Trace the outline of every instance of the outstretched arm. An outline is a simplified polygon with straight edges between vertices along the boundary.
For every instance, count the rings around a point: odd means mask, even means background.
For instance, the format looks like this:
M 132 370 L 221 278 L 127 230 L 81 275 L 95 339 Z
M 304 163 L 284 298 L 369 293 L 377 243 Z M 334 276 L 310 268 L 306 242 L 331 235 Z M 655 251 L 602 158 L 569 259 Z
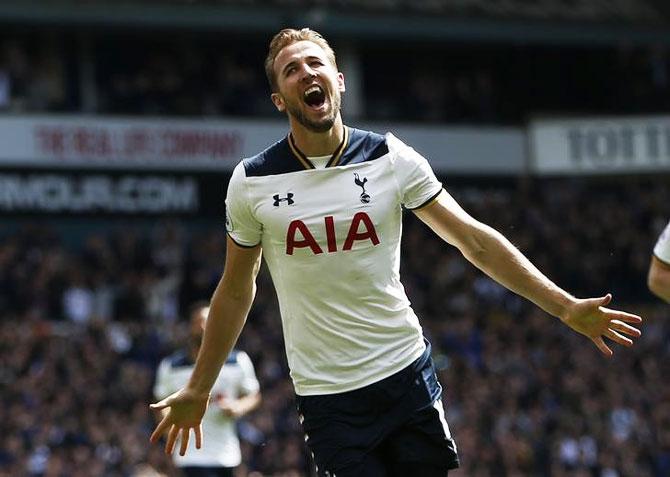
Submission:
M 181 435 L 180 455 L 184 455 L 188 445 L 190 429 L 195 431 L 196 448 L 200 448 L 202 439 L 201 421 L 207 406 L 211 389 L 226 358 L 232 349 L 242 329 L 255 295 L 255 279 L 260 266 L 261 246 L 249 248 L 238 246 L 228 236 L 226 259 L 223 275 L 213 295 L 201 345 L 192 375 L 186 387 L 150 407 L 155 410 L 167 409 L 167 412 L 152 434 L 150 439 L 153 444 L 167 432 L 166 453 L 171 454 L 178 436 Z
M 655 256 L 652 257 L 649 269 L 647 281 L 650 291 L 663 300 L 670 303 L 670 265 L 662 261 Z
M 632 340 L 623 334 L 636 338 L 640 336 L 640 331 L 626 323 L 641 323 L 640 316 L 605 308 L 612 298 L 609 294 L 599 298 L 579 299 L 574 297 L 554 283 L 543 274 L 515 247 L 501 234 L 492 228 L 478 221 L 465 212 L 447 192 L 443 191 L 436 201 L 416 211 L 416 215 L 447 242 L 457 247 L 466 258 L 485 273 L 510 290 L 528 299 L 549 313 L 559 318 L 568 326 L 591 339 L 604 355 L 611 356 L 613 351 L 604 343 L 603 336 L 626 347 L 632 345 Z

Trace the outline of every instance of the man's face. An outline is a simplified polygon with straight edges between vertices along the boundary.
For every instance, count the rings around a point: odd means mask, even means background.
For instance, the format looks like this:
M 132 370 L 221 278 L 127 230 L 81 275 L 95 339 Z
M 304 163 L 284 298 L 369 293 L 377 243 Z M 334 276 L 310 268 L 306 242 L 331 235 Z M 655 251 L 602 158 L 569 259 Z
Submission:
M 344 77 L 328 59 L 324 50 L 316 44 L 310 41 L 299 41 L 282 49 L 275 59 L 274 68 L 278 92 L 272 94 L 272 100 L 279 111 L 284 111 L 304 127 L 314 132 L 327 132 L 333 125 L 339 112 L 341 104 L 341 93 L 345 91 Z

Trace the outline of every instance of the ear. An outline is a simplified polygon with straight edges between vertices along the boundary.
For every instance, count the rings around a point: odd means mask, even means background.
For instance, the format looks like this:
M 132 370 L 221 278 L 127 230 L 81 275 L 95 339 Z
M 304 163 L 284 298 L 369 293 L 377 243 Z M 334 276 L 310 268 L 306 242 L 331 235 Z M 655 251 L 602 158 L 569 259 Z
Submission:
M 337 74 L 337 78 L 338 88 L 340 92 L 345 92 L 346 90 L 345 82 L 343 73 L 342 72 L 338 72 Z
M 280 93 L 272 93 L 271 95 L 271 99 L 273 103 L 279 112 L 284 112 L 285 110 L 285 104 L 283 98 Z

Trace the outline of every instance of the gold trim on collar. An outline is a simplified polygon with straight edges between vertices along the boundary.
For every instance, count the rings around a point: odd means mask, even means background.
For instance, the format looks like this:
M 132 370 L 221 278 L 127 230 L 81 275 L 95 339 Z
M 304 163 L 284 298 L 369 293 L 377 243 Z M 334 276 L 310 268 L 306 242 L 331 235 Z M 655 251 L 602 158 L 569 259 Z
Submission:
M 301 163 L 305 169 L 315 169 L 314 165 L 309 160 L 297 147 L 294 142 L 293 138 L 292 133 L 289 133 L 288 140 L 290 148 L 294 155 Z
M 344 133 L 342 141 L 326 164 L 326 168 L 337 166 L 348 144 L 349 136 L 349 131 L 348 127 L 344 126 Z M 288 142 L 291 150 L 294 155 L 299 161 L 305 169 L 315 169 L 315 167 L 305 154 L 299 150 L 294 141 L 293 135 L 289 131 L 288 138 Z
M 344 131 L 343 140 L 335 151 L 326 165 L 326 167 L 334 167 L 338 165 L 342 155 L 346 148 L 348 144 L 349 134 L 348 128 L 344 125 Z

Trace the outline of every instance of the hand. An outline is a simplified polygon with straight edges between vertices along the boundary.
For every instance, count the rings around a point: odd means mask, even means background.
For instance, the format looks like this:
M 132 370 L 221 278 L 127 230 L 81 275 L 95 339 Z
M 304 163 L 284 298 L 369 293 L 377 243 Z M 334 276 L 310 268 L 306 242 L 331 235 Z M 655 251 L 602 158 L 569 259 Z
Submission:
M 156 403 L 149 405 L 152 410 L 168 410 L 149 438 L 152 443 L 156 443 L 162 435 L 167 432 L 167 441 L 165 447 L 165 453 L 171 455 L 177 438 L 181 432 L 180 455 L 185 455 L 188 445 L 190 430 L 194 429 L 196 449 L 200 449 L 202 442 L 202 431 L 201 422 L 207 407 L 209 396 L 197 394 L 190 390 L 184 388 L 179 391 Z
M 224 395 L 218 395 L 212 400 L 222 412 L 225 416 L 230 418 L 235 419 L 241 416 L 240 406 L 239 406 L 237 401 L 226 398 Z
M 640 330 L 624 322 L 638 324 L 642 322 L 642 317 L 621 311 L 610 309 L 603 307 L 611 302 L 612 297 L 609 293 L 605 296 L 600 298 L 578 299 L 567 311 L 566 316 L 560 318 L 567 326 L 591 339 L 601 352 L 607 357 L 611 357 L 613 353 L 602 338 L 606 337 L 617 343 L 628 347 L 634 342 L 623 334 L 636 338 L 641 336 Z

